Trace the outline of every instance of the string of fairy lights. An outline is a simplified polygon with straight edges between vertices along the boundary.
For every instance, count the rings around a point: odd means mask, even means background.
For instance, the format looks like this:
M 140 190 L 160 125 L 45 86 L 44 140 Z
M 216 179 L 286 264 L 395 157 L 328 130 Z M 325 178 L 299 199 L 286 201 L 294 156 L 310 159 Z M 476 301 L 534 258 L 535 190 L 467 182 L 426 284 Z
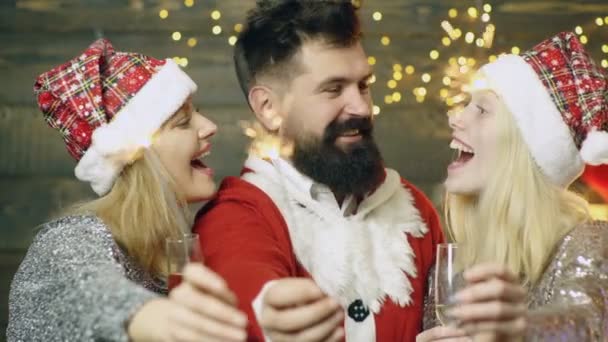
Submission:
M 226 30 L 220 25 L 220 20 L 222 16 L 221 11 L 217 9 L 212 9 L 209 15 L 213 22 L 213 26 L 211 28 L 211 33 L 216 36 L 221 35 Z M 175 31 L 171 33 L 171 39 L 176 42 L 185 41 L 188 47 L 193 48 L 197 46 L 199 42 L 198 37 L 184 37 L 180 31 Z M 240 23 L 236 23 L 233 27 L 231 32 L 227 39 L 227 43 L 231 46 L 235 45 L 237 41 L 237 34 L 242 31 L 243 25 Z M 173 59 L 176 63 L 182 67 L 187 67 L 189 62 L 187 57 L 174 56 Z M 161 8 L 158 14 L 161 20 L 165 20 L 169 17 L 170 13 L 169 9 Z M 184 0 L 184 7 L 191 8 L 195 6 L 195 0 Z
M 444 103 L 449 108 L 457 108 L 466 98 L 465 94 L 470 78 L 480 64 L 493 61 L 500 55 L 506 53 L 520 54 L 519 46 L 512 46 L 509 51 L 495 51 L 494 44 L 497 28 L 492 22 L 492 4 L 487 3 L 460 9 L 450 8 L 445 19 L 438 24 L 444 34 L 435 48 L 428 51 L 428 57 L 436 66 L 433 71 L 424 71 L 423 67 L 412 64 L 383 63 L 381 56 L 368 56 L 368 63 L 377 69 L 388 68 L 390 77 L 386 82 L 383 104 L 387 106 L 399 104 L 405 101 L 410 90 L 415 103 L 423 104 L 429 99 Z M 208 13 L 212 21 L 211 34 L 215 36 L 226 36 L 228 45 L 232 46 L 237 42 L 237 34 L 243 29 L 242 23 L 221 26 L 222 12 L 218 9 L 213 9 Z M 588 44 L 590 37 L 597 29 L 608 25 L 608 16 L 595 18 L 592 24 L 584 26 L 577 26 L 573 29 L 583 44 Z M 171 39 L 178 43 L 184 42 L 189 48 L 195 48 L 199 42 L 199 37 L 184 37 L 180 31 L 171 32 Z M 602 44 L 601 49 L 603 58 L 599 61 L 602 68 L 608 68 L 608 44 Z M 384 19 L 381 11 L 372 11 L 372 23 L 379 23 Z M 172 57 L 179 66 L 187 67 L 189 62 L 188 57 Z M 383 46 L 388 46 L 392 43 L 389 35 L 383 35 L 378 42 Z M 170 14 L 169 9 L 161 8 L 158 14 L 161 20 L 167 19 Z M 184 0 L 181 9 L 195 7 L 195 0 Z M 380 114 L 382 107 L 377 104 L 372 108 L 375 115 Z M 379 80 L 374 76 L 370 81 L 374 83 Z
M 522 51 L 516 44 L 505 51 L 498 51 L 495 47 L 497 28 L 492 21 L 493 8 L 491 4 L 474 1 L 478 6 L 448 9 L 445 18 L 438 23 L 442 34 L 438 44 L 427 53 L 433 70 L 429 70 L 429 65 L 415 65 L 415 63 L 391 63 L 386 61 L 393 56 L 368 56 L 368 63 L 377 70 L 369 82 L 379 84 L 375 86 L 374 92 L 384 92 L 382 107 L 378 101 L 373 107 L 373 115 L 380 114 L 383 106 L 389 107 L 409 101 L 413 104 L 424 104 L 427 100 L 436 101 L 445 105 L 448 112 L 458 109 L 466 99 L 466 95 L 472 76 L 481 64 L 494 61 L 501 55 L 507 53 L 518 54 Z M 249 152 L 264 156 L 277 155 L 285 151 L 279 151 L 279 142 L 275 136 L 266 133 L 257 122 L 243 121 L 241 125 L 244 134 L 253 140 Z M 237 40 L 237 35 L 243 28 L 242 23 L 228 24 L 221 24 L 222 14 L 218 8 L 210 9 L 208 13 L 211 20 L 211 35 L 225 37 L 228 45 L 234 46 Z M 608 16 L 602 17 L 597 16 L 590 24 L 575 26 L 573 30 L 583 44 L 588 44 L 591 36 L 608 25 Z M 190 48 L 195 48 L 199 43 L 199 38 L 195 36 L 186 37 L 180 31 L 173 31 L 170 38 L 178 44 L 185 44 Z M 183 4 L 172 10 L 161 8 L 158 13 L 161 20 L 165 20 L 171 15 L 171 11 L 195 7 L 195 0 L 184 0 Z M 600 65 L 604 68 L 608 68 L 608 42 L 601 45 Z M 372 24 L 377 24 L 383 20 L 383 13 L 379 11 L 371 11 Z M 392 44 L 390 35 L 382 35 L 377 43 L 386 48 Z M 173 58 L 177 64 L 185 68 L 189 62 L 188 57 L 176 56 Z M 379 74 L 391 76 L 385 80 L 385 89 L 380 86 Z M 367 40 L 366 44 L 376 44 Z
M 403 65 L 398 63 L 384 67 L 393 68 L 388 72 L 393 76 L 386 81 L 386 90 L 383 101 L 386 106 L 397 104 L 403 101 L 406 93 L 399 90 L 407 90 L 407 85 L 399 86 L 404 83 L 409 84 L 413 97 L 417 103 L 423 103 L 430 97 L 443 103 L 451 110 L 457 110 L 460 104 L 466 100 L 466 95 L 471 78 L 480 64 L 493 61 L 506 52 L 497 52 L 494 46 L 497 28 L 491 21 L 492 4 L 486 3 L 478 7 L 472 6 L 464 9 L 450 8 L 447 13 L 447 17 L 438 24 L 444 34 L 436 48 L 431 49 L 428 53 L 428 57 L 436 66 L 434 74 L 417 70 L 423 70 L 412 63 Z M 598 28 L 608 25 L 608 16 L 595 18 L 594 23 L 586 28 L 577 25 L 574 30 L 583 44 L 588 44 L 590 35 Z M 603 55 L 600 64 L 603 68 L 608 68 L 608 44 L 603 44 L 601 48 Z M 386 35 L 381 37 L 379 43 L 384 46 L 391 45 L 391 38 Z M 373 21 L 378 22 L 384 19 L 381 12 L 375 11 L 372 15 Z M 369 65 L 377 65 L 381 64 L 375 56 L 369 56 L 368 61 Z M 522 51 L 517 46 L 512 46 L 507 53 L 518 54 Z M 381 109 L 377 104 L 374 108 L 374 114 L 379 114 Z M 438 88 L 435 96 L 430 92 L 431 88 Z M 376 82 L 376 78 L 372 78 L 371 82 Z

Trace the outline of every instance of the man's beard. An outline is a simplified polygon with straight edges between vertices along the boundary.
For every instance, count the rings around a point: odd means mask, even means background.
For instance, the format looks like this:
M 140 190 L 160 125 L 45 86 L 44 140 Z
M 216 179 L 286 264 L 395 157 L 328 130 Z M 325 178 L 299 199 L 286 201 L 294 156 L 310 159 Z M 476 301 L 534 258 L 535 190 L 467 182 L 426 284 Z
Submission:
M 326 128 L 322 138 L 308 136 L 295 138 L 292 161 L 295 167 L 301 172 L 317 182 L 326 185 L 336 194 L 345 195 L 351 194 L 357 196 L 365 195 L 379 185 L 383 178 L 384 170 L 382 157 L 372 135 L 373 126 L 371 118 L 355 118 L 339 123 L 335 120 Z M 362 139 L 357 142 L 347 145 L 344 150 L 336 145 L 337 138 L 342 134 L 353 129 L 358 129 Z

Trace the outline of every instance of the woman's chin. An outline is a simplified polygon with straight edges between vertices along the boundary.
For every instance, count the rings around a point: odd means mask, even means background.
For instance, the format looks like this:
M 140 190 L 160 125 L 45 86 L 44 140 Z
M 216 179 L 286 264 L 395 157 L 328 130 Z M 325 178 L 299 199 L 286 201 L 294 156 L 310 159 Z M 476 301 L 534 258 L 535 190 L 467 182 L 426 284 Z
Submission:
M 444 187 L 446 192 L 452 195 L 475 195 L 479 193 L 478 189 L 469 185 L 462 181 L 456 177 L 448 177 L 444 183 Z

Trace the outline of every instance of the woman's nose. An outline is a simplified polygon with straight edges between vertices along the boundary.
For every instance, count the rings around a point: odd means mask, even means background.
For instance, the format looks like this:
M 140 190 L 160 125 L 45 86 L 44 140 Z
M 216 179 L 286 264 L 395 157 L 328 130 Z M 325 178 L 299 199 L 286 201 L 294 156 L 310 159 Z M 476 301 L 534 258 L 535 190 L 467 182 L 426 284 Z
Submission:
M 448 124 L 449 124 L 451 129 L 455 129 L 459 126 L 457 124 L 460 120 L 460 113 L 455 113 L 451 114 L 448 114 Z
M 450 127 L 454 130 L 458 129 L 462 129 L 463 125 L 462 124 L 462 110 L 454 113 L 448 114 L 448 122 Z
M 202 121 L 200 125 L 200 127 L 198 131 L 198 135 L 200 139 L 205 139 L 210 137 L 214 135 L 217 131 L 217 127 L 214 122 L 213 122 L 209 119 L 201 115 L 200 117 Z

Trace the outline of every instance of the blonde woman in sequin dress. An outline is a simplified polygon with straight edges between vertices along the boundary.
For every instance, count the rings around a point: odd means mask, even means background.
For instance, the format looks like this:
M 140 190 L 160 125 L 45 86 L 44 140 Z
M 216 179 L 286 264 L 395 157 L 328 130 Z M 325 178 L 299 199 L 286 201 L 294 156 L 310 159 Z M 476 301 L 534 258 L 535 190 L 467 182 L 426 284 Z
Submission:
M 608 222 L 591 220 L 585 200 L 567 189 L 580 174 L 585 164 L 608 164 L 608 89 L 605 75 L 591 60 L 573 33 L 561 33 L 520 56 L 508 55 L 482 67 L 472 87 L 470 102 L 463 110 L 450 116 L 449 121 L 454 136 L 450 146 L 458 152 L 457 159 L 448 166 L 446 214 L 450 237 L 462 246 L 458 252 L 467 285 L 454 296 L 455 304 L 447 313 L 458 322 L 455 326 L 440 327 L 435 317 L 434 286 L 432 277 L 425 312 L 425 331 L 416 337 L 418 341 L 608 341 Z
M 49 125 L 60 131 L 70 153 L 78 162 L 75 171 L 77 178 L 89 183 L 99 198 L 77 206 L 71 215 L 43 224 L 36 236 L 12 283 L 9 301 L 8 341 L 192 341 L 210 340 L 235 341 L 245 339 L 246 316 L 235 308 L 236 298 L 221 278 L 200 264 L 187 266 L 183 273 L 183 282 L 167 295 L 167 274 L 164 242 L 167 237 L 177 237 L 190 230 L 190 219 L 186 211 L 189 202 L 204 200 L 214 195 L 215 187 L 211 170 L 200 161 L 210 150 L 210 139 L 217 127 L 193 107 L 191 99 L 197 85 L 171 60 L 158 60 L 135 53 L 117 52 L 107 40 L 99 39 L 78 57 L 39 76 L 35 86 L 38 103 Z

